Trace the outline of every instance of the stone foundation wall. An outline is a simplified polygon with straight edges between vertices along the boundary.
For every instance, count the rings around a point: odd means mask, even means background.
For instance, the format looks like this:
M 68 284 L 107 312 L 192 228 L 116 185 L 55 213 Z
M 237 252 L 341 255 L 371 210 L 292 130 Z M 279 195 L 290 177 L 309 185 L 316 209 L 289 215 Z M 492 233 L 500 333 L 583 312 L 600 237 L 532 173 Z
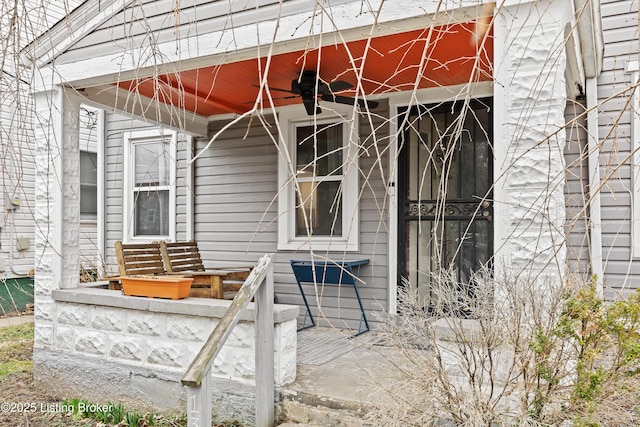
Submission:
M 229 305 L 231 301 L 195 298 L 175 301 L 123 296 L 120 292 L 94 288 L 78 288 L 54 291 L 52 295 L 55 302 L 42 308 L 36 308 L 36 320 L 52 324 L 53 333 L 38 338 L 34 350 L 34 361 L 37 380 L 50 384 L 64 394 L 103 401 L 124 401 L 143 406 L 184 411 L 185 389 L 178 382 Z M 255 308 L 252 302 L 241 318 L 212 366 L 214 381 L 214 400 L 218 413 L 230 410 L 230 414 L 243 406 L 252 406 L 255 368 L 255 335 L 254 324 Z M 274 305 L 274 379 L 276 386 L 293 382 L 296 374 L 296 319 L 300 308 L 292 306 Z

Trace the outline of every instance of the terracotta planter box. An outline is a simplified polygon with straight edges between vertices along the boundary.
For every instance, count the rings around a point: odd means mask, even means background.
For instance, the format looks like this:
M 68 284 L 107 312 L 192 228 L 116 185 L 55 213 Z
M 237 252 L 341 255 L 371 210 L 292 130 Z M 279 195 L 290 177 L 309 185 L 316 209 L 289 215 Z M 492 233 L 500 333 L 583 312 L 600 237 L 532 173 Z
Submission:
M 130 296 L 141 296 L 159 298 L 180 299 L 188 297 L 193 280 L 192 278 L 188 278 L 172 276 L 143 276 L 139 277 L 120 277 L 123 293 Z

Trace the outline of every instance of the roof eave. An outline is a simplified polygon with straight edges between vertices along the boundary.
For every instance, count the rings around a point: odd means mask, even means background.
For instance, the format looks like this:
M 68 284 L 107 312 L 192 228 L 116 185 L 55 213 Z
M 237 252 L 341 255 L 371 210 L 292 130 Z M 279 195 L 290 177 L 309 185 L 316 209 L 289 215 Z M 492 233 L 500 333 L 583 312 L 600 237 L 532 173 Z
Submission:
M 585 75 L 586 78 L 597 78 L 603 69 L 604 47 L 604 40 L 602 26 L 600 4 L 600 0 L 574 0 L 574 7 L 577 13 L 577 28 L 579 36 Z
M 23 63 L 27 65 L 34 65 L 39 67 L 48 64 L 82 38 L 129 4 L 133 0 L 109 0 L 93 1 L 89 0 L 84 2 L 70 13 L 68 17 L 60 21 L 31 43 L 22 51 L 21 56 Z

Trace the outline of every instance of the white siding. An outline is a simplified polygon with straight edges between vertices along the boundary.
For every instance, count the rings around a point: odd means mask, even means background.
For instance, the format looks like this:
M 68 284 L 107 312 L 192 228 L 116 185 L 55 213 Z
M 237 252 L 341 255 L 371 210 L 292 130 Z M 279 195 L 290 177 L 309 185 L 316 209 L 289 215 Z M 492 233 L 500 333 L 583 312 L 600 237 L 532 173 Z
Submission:
M 150 33 L 154 43 L 170 42 L 196 34 L 200 35 L 223 30 L 230 32 L 234 28 L 266 21 L 293 14 L 311 10 L 319 8 L 308 0 L 244 0 L 231 2 L 219 0 L 200 1 L 196 0 L 179 1 L 177 8 L 175 0 L 145 0 L 133 2 L 122 11 L 109 19 L 90 34 L 82 39 L 57 59 L 57 63 L 65 63 L 84 58 L 99 46 L 100 52 L 105 54 L 122 52 L 124 46 L 131 49 L 149 44 Z M 336 0 L 322 7 L 331 8 L 354 0 Z M 228 47 L 233 50 L 233 46 Z
M 630 74 L 626 73 L 627 61 L 638 59 L 638 0 L 602 0 L 602 10 L 605 46 L 604 71 L 598 79 L 598 95 L 601 102 L 599 121 L 599 138 L 603 140 L 601 160 L 601 178 L 608 180 L 602 190 L 602 231 L 604 270 L 605 274 L 604 283 L 608 290 L 607 295 L 612 297 L 621 290 L 625 292 L 638 287 L 638 280 L 640 276 L 640 260 L 632 258 L 630 250 L 631 214 L 631 188 L 630 145 L 631 113 L 628 104 L 630 93 L 624 91 L 630 86 Z M 613 96 L 610 101 L 604 103 L 604 99 Z

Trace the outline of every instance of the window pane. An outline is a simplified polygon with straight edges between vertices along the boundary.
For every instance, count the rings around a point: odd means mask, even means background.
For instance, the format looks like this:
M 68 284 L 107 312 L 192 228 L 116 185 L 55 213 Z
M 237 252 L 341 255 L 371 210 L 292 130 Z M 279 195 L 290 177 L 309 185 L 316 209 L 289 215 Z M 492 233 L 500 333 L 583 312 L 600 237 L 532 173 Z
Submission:
M 97 184 L 97 153 L 82 151 L 80 153 L 80 180 L 81 184 Z
M 327 181 L 322 183 L 304 182 L 300 182 L 301 196 L 296 193 L 296 236 L 308 236 L 307 225 L 305 222 L 305 211 L 312 236 L 342 236 L 342 208 L 341 197 L 337 197 L 341 182 L 339 181 Z
M 166 236 L 169 232 L 169 190 L 159 190 L 157 191 L 140 191 L 134 192 L 135 203 L 134 236 L 145 236 L 149 235 L 158 236 Z
M 320 128 L 316 128 L 313 126 L 296 127 L 296 131 L 297 153 L 296 153 L 298 177 L 313 177 L 314 167 L 313 163 L 316 158 L 315 169 L 315 176 L 342 175 L 342 150 L 343 146 L 342 135 L 342 124 L 330 124 Z M 317 130 L 314 136 L 314 129 L 318 129 Z
M 97 214 L 97 153 L 82 151 L 80 153 L 80 215 L 91 215 L 93 216 Z
M 170 162 L 168 150 L 169 146 L 168 142 L 156 141 L 157 142 L 136 143 L 134 147 L 135 180 L 134 186 L 160 186 L 169 185 L 169 173 Z
M 97 215 L 97 185 L 85 185 L 81 184 L 80 189 L 80 215 Z

